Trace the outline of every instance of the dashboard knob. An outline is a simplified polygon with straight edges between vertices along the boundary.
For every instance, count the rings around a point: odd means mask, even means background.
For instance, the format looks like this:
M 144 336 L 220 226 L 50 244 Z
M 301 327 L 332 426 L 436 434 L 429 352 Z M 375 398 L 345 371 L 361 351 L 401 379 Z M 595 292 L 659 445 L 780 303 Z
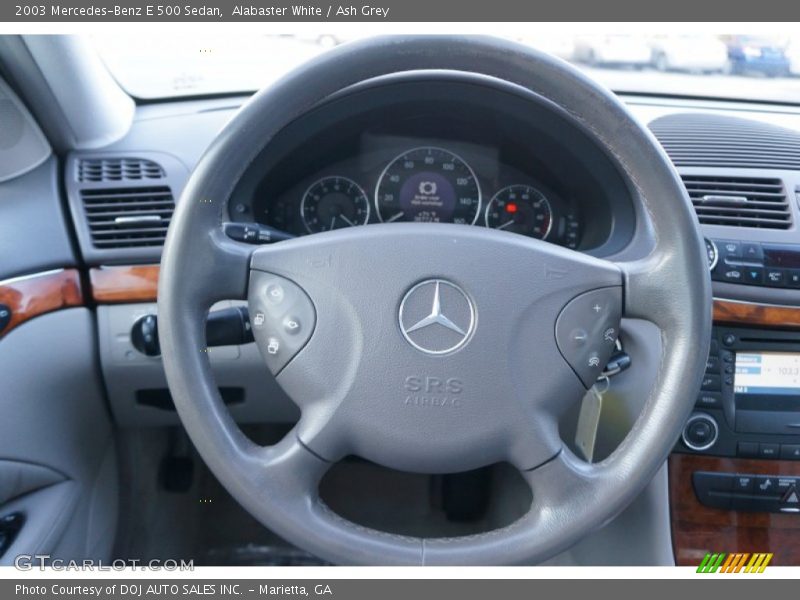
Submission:
M 687 421 L 682 434 L 683 443 L 692 450 L 699 451 L 707 450 L 715 444 L 718 438 L 719 430 L 718 425 L 715 419 L 706 413 L 694 413 Z
M 718 263 L 719 256 L 719 252 L 716 243 L 712 240 L 708 238 L 704 238 L 709 266 L 709 271 L 714 271 Z
M 154 357 L 160 355 L 160 346 L 158 336 L 157 316 L 153 314 L 147 314 L 139 319 L 133 324 L 130 335 L 132 346 L 141 353 L 145 355 Z

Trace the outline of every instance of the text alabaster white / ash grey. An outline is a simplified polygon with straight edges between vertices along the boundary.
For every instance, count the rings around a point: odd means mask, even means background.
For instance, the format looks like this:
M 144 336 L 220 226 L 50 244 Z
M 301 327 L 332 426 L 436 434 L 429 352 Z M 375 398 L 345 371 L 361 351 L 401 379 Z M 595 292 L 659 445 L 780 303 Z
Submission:
M 288 6 L 270 6 L 234 5 L 232 9 L 232 16 L 259 17 L 323 17 L 327 18 L 336 17 L 375 17 L 388 18 L 390 8 L 371 5 L 330 5 L 326 7 L 313 6 L 299 4 Z

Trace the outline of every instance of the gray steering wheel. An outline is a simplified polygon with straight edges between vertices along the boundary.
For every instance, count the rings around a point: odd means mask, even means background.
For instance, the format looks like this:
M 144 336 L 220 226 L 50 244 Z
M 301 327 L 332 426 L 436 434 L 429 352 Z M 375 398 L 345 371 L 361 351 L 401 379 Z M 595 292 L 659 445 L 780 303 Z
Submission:
M 711 324 L 710 282 L 697 221 L 681 183 L 664 152 L 615 97 L 565 63 L 516 44 L 488 38 L 444 37 L 385 37 L 339 47 L 255 95 L 217 137 L 191 176 L 171 223 L 162 259 L 158 302 L 161 345 L 168 382 L 182 423 L 205 461 L 224 486 L 255 517 L 284 538 L 332 562 L 351 564 L 516 564 L 545 561 L 616 515 L 642 490 L 667 457 L 691 409 L 704 370 Z M 343 229 L 260 247 L 234 242 L 221 231 L 226 202 L 245 169 L 282 129 L 334 95 L 388 74 L 415 72 L 467 72 L 514 87 L 522 94 L 546 103 L 585 132 L 616 162 L 635 199 L 638 225 L 649 233 L 651 242 L 643 256 L 613 263 L 511 233 L 462 225 L 390 224 Z M 505 461 L 518 468 L 533 492 L 530 510 L 511 525 L 478 535 L 427 539 L 401 536 L 362 527 L 335 514 L 318 496 L 318 483 L 332 463 L 353 454 L 388 467 L 424 473 L 456 472 Z M 656 381 L 630 434 L 608 458 L 596 464 L 585 463 L 565 448 L 558 434 L 558 420 L 567 406 L 579 402 L 610 354 L 622 317 L 643 318 L 659 326 L 662 346 Z M 298 425 L 277 445 L 262 448 L 245 437 L 227 412 L 215 384 L 205 350 L 204 323 L 210 305 L 222 299 L 248 299 L 257 344 L 280 385 L 302 410 Z M 573 335 L 576 327 L 588 332 L 588 338 Z

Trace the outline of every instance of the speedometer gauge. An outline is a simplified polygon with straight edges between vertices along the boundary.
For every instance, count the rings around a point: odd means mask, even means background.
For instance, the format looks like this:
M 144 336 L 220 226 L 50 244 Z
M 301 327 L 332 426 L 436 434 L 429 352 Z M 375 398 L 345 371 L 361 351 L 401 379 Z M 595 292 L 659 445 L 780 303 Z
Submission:
M 550 231 L 553 220 L 551 206 L 546 197 L 533 186 L 519 184 L 509 186 L 498 191 L 487 206 L 485 218 L 487 227 L 509 231 L 541 239 L 546 238 Z
M 305 193 L 301 202 L 301 213 L 303 221 L 309 233 L 314 233 L 358 225 L 363 225 L 368 222 L 370 209 L 368 198 L 360 186 L 348 178 L 337 176 L 330 176 L 319 180 L 311 185 Z
M 394 159 L 382 173 L 376 188 L 375 203 L 379 219 L 384 222 L 405 221 L 428 222 L 447 222 L 461 224 L 473 224 L 477 221 L 481 205 L 481 193 L 475 174 L 465 161 L 450 151 L 433 147 L 420 147 L 408 151 Z

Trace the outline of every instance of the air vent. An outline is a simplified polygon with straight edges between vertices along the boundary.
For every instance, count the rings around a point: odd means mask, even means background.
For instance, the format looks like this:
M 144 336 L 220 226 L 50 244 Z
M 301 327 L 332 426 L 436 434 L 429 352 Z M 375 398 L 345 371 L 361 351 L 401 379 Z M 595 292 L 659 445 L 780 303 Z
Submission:
M 169 187 L 136 187 L 105 189 L 84 189 L 80 192 L 91 235 L 93 245 L 100 249 L 162 246 L 164 241 L 174 208 L 174 199 Z
M 80 159 L 77 164 L 77 181 L 82 182 L 104 182 L 153 180 L 164 178 L 165 174 L 161 166 L 150 160 L 135 158 L 99 158 L 97 159 Z
M 699 167 L 745 168 L 800 170 L 800 132 L 752 120 L 730 117 L 690 113 L 669 115 L 653 121 L 648 125 L 676 166 Z
M 746 178 L 684 175 L 683 180 L 699 219 L 702 224 L 771 229 L 788 229 L 791 225 L 791 216 L 783 182 L 779 179 L 771 178 Z

